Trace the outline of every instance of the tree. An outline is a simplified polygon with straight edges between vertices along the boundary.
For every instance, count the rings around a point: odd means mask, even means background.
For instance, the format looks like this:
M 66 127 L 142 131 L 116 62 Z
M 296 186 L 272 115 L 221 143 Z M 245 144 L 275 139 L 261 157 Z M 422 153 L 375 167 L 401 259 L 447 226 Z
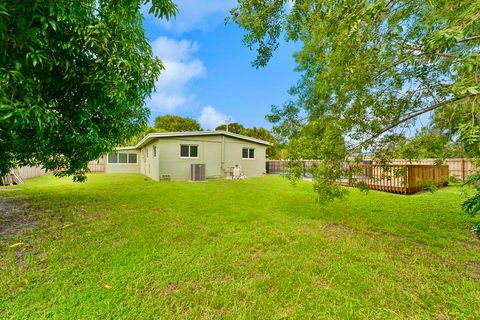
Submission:
M 277 140 L 273 134 L 268 130 L 264 128 L 260 127 L 256 128 L 255 126 L 251 128 L 245 128 L 245 129 L 242 134 L 246 135 L 247 136 L 266 141 L 272 143 L 272 146 L 267 147 L 266 152 L 267 157 L 270 159 L 275 159 L 279 156 L 280 146 Z
M 141 132 L 132 137 L 128 140 L 126 141 L 124 145 L 127 146 L 134 146 L 142 140 L 147 134 L 151 133 L 160 132 L 165 132 L 151 127 L 145 124 Z
M 227 129 L 227 125 L 225 124 L 220 125 L 215 128 L 215 130 L 220 131 L 226 131 L 238 134 L 243 134 L 246 128 L 241 124 L 239 123 L 234 122 L 228 124 L 228 131 Z
M 435 128 L 422 128 L 412 137 L 408 138 L 408 139 L 401 135 L 399 145 L 394 145 L 392 152 L 395 152 L 395 157 L 398 158 L 411 160 L 423 158 L 441 158 L 443 159 L 451 157 L 459 156 L 459 149 L 449 142 L 447 137 L 439 130 Z
M 293 2 L 285 0 L 270 1 L 242 0 L 232 12 L 232 19 L 247 31 L 243 41 L 250 48 L 256 48 L 258 54 L 253 66 L 260 67 L 266 65 L 279 44 L 280 37 L 299 43 L 302 47 L 294 55 L 301 78 L 291 89 L 292 99 L 280 107 L 274 106 L 268 119 L 274 123 L 274 132 L 289 142 L 290 157 L 294 160 L 308 156 L 323 159 L 326 166 L 331 164 L 331 168 L 319 168 L 314 180 L 316 191 L 331 190 L 330 194 L 338 193 L 332 178 L 340 174 L 338 164 L 353 152 L 374 152 L 381 159 L 386 145 L 396 145 L 395 140 L 405 139 L 405 131 L 422 124 L 417 119 L 423 115 L 445 113 L 459 115 L 459 110 L 471 110 L 458 116 L 457 133 L 449 136 L 450 141 L 468 138 L 471 155 L 479 156 L 478 119 L 480 64 L 480 18 L 480 1 L 461 0 L 428 1 L 390 0 L 357 1 L 353 0 L 297 0 Z M 322 141 L 323 146 L 312 149 L 308 141 Z
M 450 142 L 451 142 L 456 151 L 456 156 L 469 157 L 473 158 L 479 156 L 480 142 L 480 103 L 474 104 L 467 104 L 459 103 L 450 108 L 445 108 L 436 110 L 432 118 L 432 129 L 438 131 Z
M 225 123 L 216 127 L 215 130 L 220 131 L 226 131 L 247 136 L 250 137 L 270 142 L 274 145 L 268 147 L 266 150 L 266 154 L 268 158 L 273 159 L 277 158 L 279 154 L 280 148 L 277 140 L 273 134 L 268 130 L 264 128 L 260 127 L 256 127 L 248 128 L 239 123 L 236 122 L 228 124 L 228 131 Z
M 122 2 L 89 0 L 27 1 L 3 0 L 0 4 L 0 175 L 5 175 L 11 168 L 21 165 L 40 165 L 61 175 L 74 175 L 74 180 L 84 180 L 88 162 L 111 150 L 142 130 L 149 114 L 144 102 L 154 88 L 154 83 L 162 68 L 161 61 L 154 57 L 142 25 L 143 19 L 140 8 L 148 0 L 135 0 Z M 176 6 L 169 0 L 152 0 L 150 12 L 159 18 L 168 19 L 176 15 Z
M 164 116 L 160 116 L 155 118 L 154 125 L 154 129 L 163 131 L 168 132 L 196 131 L 200 131 L 201 127 L 199 123 L 195 120 L 190 118 L 177 116 L 173 115 L 166 115 Z

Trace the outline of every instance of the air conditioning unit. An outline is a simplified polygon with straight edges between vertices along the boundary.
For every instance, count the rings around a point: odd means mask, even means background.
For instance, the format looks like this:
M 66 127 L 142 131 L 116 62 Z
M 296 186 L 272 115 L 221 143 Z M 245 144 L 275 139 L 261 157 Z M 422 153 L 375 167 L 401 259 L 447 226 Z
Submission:
M 191 164 L 191 181 L 206 181 L 206 165 L 204 164 Z

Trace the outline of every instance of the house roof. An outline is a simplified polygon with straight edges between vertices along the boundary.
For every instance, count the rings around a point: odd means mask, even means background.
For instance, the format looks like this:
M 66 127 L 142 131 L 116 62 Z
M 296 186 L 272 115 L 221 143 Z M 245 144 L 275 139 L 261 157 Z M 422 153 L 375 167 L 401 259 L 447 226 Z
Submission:
M 266 141 L 246 136 L 225 131 L 193 131 L 191 132 L 178 132 L 156 133 L 150 133 L 145 136 L 136 146 L 132 147 L 124 147 L 123 151 L 124 150 L 129 150 L 129 148 L 135 149 L 139 148 L 148 143 L 152 140 L 157 138 L 180 137 L 199 136 L 203 136 L 222 135 L 247 141 L 264 145 L 268 146 L 272 145 L 271 143 Z M 122 148 L 117 148 L 118 151 Z
M 118 151 L 132 150 L 136 150 L 138 148 L 135 146 L 128 146 L 124 147 L 116 147 L 115 150 Z

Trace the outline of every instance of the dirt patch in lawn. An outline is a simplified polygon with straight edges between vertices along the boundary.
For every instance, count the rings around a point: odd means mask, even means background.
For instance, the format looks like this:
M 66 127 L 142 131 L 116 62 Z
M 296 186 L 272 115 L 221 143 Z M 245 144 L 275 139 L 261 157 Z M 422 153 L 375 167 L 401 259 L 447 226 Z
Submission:
M 12 196 L 4 197 L 0 196 L 0 241 L 7 241 L 11 239 L 19 237 L 36 227 L 37 221 L 34 217 L 26 212 L 31 205 L 27 200 L 27 198 L 22 196 Z

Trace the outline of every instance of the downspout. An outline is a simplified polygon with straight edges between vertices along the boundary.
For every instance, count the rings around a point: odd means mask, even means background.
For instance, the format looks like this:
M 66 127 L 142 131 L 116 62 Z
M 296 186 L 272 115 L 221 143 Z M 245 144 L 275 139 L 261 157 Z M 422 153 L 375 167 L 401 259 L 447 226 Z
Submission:
M 222 135 L 221 150 L 221 167 L 222 173 L 224 176 L 225 179 L 225 137 L 226 136 Z

